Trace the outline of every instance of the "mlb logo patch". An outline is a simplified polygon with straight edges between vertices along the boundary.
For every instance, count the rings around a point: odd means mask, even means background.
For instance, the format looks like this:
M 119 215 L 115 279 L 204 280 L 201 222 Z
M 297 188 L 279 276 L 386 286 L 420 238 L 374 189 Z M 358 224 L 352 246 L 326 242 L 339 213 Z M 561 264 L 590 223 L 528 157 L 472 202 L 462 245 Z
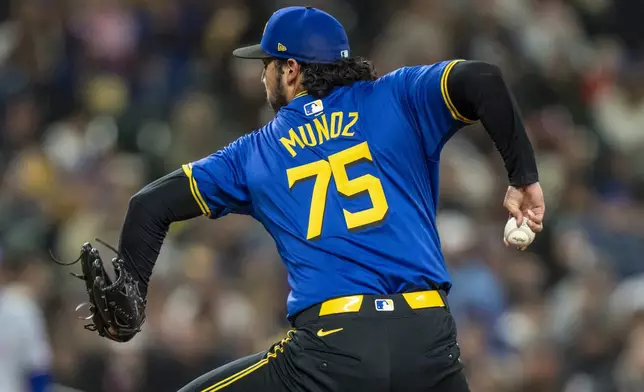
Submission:
M 315 115 L 316 114 L 321 113 L 324 109 L 323 104 L 321 100 L 317 100 L 304 105 L 304 111 L 307 116 Z
M 394 301 L 391 299 L 376 299 L 375 302 L 375 306 L 377 311 L 393 311 L 394 309 Z

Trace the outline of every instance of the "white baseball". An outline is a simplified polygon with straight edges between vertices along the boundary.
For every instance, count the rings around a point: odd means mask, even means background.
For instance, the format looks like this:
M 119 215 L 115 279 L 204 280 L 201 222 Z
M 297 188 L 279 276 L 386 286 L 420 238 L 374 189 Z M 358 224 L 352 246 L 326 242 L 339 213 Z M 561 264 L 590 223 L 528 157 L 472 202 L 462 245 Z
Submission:
M 519 248 L 523 248 L 528 246 L 532 243 L 535 238 L 535 234 L 527 224 L 528 218 L 524 217 L 523 221 L 520 227 L 517 226 L 516 218 L 512 217 L 506 222 L 504 233 L 504 237 L 508 243 Z

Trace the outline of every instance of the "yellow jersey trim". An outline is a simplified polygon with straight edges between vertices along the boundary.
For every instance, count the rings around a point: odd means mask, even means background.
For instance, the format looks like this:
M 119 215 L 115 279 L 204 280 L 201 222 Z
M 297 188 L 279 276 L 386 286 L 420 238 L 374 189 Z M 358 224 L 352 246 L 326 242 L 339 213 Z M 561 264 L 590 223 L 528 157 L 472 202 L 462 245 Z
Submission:
M 306 90 L 304 90 L 294 96 L 294 98 L 298 98 L 303 96 L 308 95 L 308 91 Z
M 188 177 L 190 186 L 191 192 L 200 209 L 205 216 L 210 216 L 211 212 L 208 206 L 204 200 L 200 192 L 196 181 L 192 174 L 192 163 L 182 165 L 182 168 L 187 177 Z
M 454 105 L 450 98 L 447 86 L 447 81 L 451 70 L 456 64 L 465 60 L 453 60 L 446 66 L 443 72 L 441 79 L 441 93 L 445 103 L 451 114 L 454 119 L 463 122 L 470 124 L 476 122 L 473 120 L 471 120 L 460 114 Z
M 350 296 L 337 298 L 328 300 L 323 303 L 322 304 L 319 312 L 319 316 L 323 316 L 328 315 L 342 313 L 357 312 L 360 310 L 363 300 L 363 295 L 356 295 L 354 296 Z

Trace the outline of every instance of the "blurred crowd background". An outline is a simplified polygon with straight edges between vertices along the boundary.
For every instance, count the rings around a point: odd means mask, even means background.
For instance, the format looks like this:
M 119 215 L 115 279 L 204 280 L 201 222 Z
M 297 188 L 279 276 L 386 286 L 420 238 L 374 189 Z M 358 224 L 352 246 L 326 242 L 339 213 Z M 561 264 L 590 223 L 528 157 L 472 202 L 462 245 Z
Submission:
M 9 326 L 26 324 L 40 330 L 40 365 L 49 366 L 57 384 L 85 392 L 173 391 L 204 372 L 238 357 L 265 349 L 285 333 L 286 278 L 273 244 L 261 226 L 247 217 L 229 216 L 217 221 L 200 218 L 171 227 L 150 286 L 148 316 L 143 332 L 129 344 L 112 344 L 85 330 L 73 308 L 85 298 L 83 284 L 49 261 L 48 249 L 67 261 L 76 258 L 82 243 L 97 237 L 116 245 L 129 197 L 149 181 L 212 152 L 272 119 L 260 80 L 261 62 L 239 62 L 229 54 L 237 45 L 256 42 L 270 13 L 295 1 L 259 0 L 4 0 L 0 2 L 0 262 L 1 273 L 0 330 L 10 341 Z M 644 392 L 644 22 L 644 2 L 636 0 L 310 0 L 306 3 L 335 14 L 348 30 L 353 54 L 372 58 L 380 75 L 404 65 L 425 64 L 452 58 L 480 59 L 499 65 L 520 106 L 537 155 L 548 207 L 545 229 L 526 253 L 507 249 L 501 243 L 506 216 L 501 204 L 507 182 L 500 157 L 480 124 L 465 128 L 454 137 L 443 153 L 439 224 L 445 254 L 455 284 L 449 298 L 458 324 L 462 354 L 473 392 Z M 23 360 L 1 348 L 4 364 Z

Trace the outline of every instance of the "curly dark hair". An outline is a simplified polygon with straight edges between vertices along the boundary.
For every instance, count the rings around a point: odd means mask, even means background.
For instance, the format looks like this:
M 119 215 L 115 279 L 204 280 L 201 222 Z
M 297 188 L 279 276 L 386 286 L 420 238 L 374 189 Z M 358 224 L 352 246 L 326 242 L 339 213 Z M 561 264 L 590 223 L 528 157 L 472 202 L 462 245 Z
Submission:
M 301 63 L 303 77 L 302 84 L 304 89 L 311 95 L 316 98 L 321 98 L 326 96 L 336 87 L 349 85 L 358 81 L 372 81 L 377 79 L 377 74 L 373 63 L 369 60 L 362 57 L 355 57 L 344 59 L 337 63 L 326 64 L 320 63 Z M 278 59 L 278 69 L 281 69 L 281 65 L 287 61 L 284 59 Z

